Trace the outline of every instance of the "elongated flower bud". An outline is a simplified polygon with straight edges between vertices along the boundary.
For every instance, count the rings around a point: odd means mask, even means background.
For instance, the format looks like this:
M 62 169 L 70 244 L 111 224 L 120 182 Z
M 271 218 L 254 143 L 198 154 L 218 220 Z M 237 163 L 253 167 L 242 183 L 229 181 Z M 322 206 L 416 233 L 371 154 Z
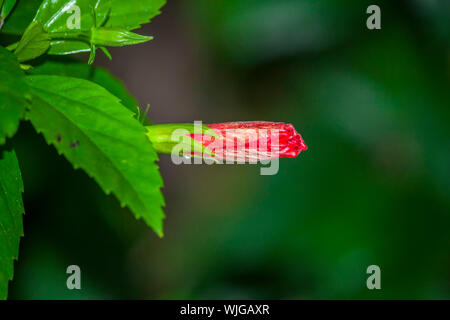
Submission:
M 296 157 L 301 151 L 306 150 L 307 146 L 291 124 L 257 121 L 259 122 L 234 122 L 205 125 L 179 124 L 167 124 L 147 126 L 148 136 L 154 147 L 159 153 L 170 153 L 185 156 L 193 156 L 240 162 L 254 162 L 285 157 Z
M 93 28 L 91 32 L 90 42 L 95 45 L 102 46 L 120 46 L 137 44 L 145 42 L 150 40 L 153 38 L 150 36 L 145 36 L 141 35 L 119 28 Z

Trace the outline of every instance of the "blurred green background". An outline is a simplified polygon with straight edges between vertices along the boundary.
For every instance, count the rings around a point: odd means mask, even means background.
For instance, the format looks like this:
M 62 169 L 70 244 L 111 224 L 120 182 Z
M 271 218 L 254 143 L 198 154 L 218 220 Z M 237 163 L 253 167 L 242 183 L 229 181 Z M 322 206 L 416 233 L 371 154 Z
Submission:
M 150 117 L 156 123 L 201 120 L 205 123 L 245 120 L 292 122 L 310 148 L 296 159 L 281 159 L 279 174 L 272 176 L 261 176 L 256 165 L 174 165 L 168 156 L 162 156 L 160 162 L 166 201 L 165 238 L 159 239 L 142 221 L 138 221 L 111 196 L 107 196 L 81 170 L 76 170 L 24 122 L 14 142 L 21 164 L 25 188 L 25 231 L 15 277 L 10 287 L 10 299 L 88 299 L 92 298 L 191 299 L 253 298 L 258 299 L 405 299 L 450 299 L 450 125 L 449 83 L 450 69 L 450 2 L 445 0 L 386 1 L 234 0 L 168 1 L 163 13 L 140 31 L 155 37 L 149 44 L 112 49 L 113 62 L 99 56 L 96 63 L 105 67 L 122 80 L 141 105 L 151 104 Z M 72 264 L 81 266 L 82 291 L 66 289 L 66 267 Z M 371 3 L 381 6 L 381 30 L 368 31 L 366 9 Z M 366 268 L 373 263 L 381 268 L 381 290 L 368 290 Z

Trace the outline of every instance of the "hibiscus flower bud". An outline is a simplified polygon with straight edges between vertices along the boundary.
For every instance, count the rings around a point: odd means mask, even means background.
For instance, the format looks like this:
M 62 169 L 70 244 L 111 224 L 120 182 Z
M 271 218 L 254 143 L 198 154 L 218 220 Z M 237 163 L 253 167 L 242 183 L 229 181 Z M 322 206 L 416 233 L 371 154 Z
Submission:
M 131 32 L 121 28 L 105 28 L 92 28 L 91 33 L 90 42 L 95 45 L 100 46 L 120 46 L 137 44 L 145 42 L 150 40 L 153 38 L 150 36 L 145 36 Z
M 245 162 L 254 163 L 258 161 L 275 159 L 283 157 L 296 157 L 299 153 L 307 148 L 302 138 L 291 124 L 257 121 L 259 122 L 241 122 L 219 123 L 200 126 L 184 124 L 156 125 L 148 127 L 148 136 L 157 151 L 163 153 L 174 153 L 178 155 L 211 158 L 215 160 L 231 162 Z

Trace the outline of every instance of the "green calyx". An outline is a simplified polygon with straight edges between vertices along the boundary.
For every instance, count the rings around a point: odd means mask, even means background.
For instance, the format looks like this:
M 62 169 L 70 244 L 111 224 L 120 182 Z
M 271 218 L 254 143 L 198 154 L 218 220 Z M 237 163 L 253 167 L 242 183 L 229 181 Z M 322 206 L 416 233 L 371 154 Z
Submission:
M 158 153 L 172 154 L 174 152 L 178 153 L 180 151 L 178 155 L 181 156 L 192 156 L 192 153 L 206 155 L 211 157 L 215 156 L 213 152 L 194 139 L 189 136 L 191 134 L 200 134 L 207 135 L 218 138 L 217 134 L 212 129 L 205 125 L 189 124 L 162 124 L 156 125 L 146 126 L 147 132 L 147 136 Z

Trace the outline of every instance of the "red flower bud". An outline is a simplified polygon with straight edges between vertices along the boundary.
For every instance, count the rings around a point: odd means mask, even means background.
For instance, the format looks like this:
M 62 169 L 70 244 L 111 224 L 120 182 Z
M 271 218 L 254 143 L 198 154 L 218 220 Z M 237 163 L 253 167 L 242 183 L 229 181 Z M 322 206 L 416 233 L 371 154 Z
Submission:
M 284 157 L 295 157 L 302 151 L 308 149 L 301 137 L 291 124 L 268 122 L 260 122 L 236 122 L 212 124 L 206 126 L 213 130 L 218 137 L 216 138 L 206 132 L 199 134 L 190 134 L 190 136 L 212 152 L 217 159 L 224 160 L 252 162 L 252 161 L 267 160 Z

